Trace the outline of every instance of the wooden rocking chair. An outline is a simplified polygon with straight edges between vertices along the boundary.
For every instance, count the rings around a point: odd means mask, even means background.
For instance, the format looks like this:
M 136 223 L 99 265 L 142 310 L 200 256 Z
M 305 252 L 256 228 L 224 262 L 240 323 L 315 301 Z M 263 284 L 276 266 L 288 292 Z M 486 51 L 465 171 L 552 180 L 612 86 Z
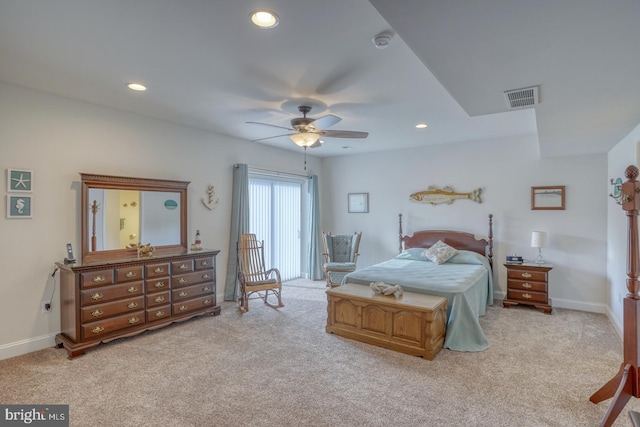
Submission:
M 266 269 L 264 259 L 264 241 L 257 241 L 255 234 L 242 234 L 237 245 L 238 275 L 240 288 L 239 303 L 239 308 L 242 313 L 249 311 L 249 297 L 254 293 L 268 305 L 274 308 L 284 307 L 281 298 L 281 279 L 279 270 L 276 268 Z M 277 304 L 273 304 L 268 301 L 269 290 L 273 293 L 277 299 Z

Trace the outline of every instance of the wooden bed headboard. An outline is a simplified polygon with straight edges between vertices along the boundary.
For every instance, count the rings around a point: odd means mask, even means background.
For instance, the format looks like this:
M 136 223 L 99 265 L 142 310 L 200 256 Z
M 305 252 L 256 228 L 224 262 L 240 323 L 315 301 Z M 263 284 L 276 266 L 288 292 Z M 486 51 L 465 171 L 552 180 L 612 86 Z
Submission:
M 399 253 L 404 249 L 419 247 L 417 248 L 429 248 L 439 240 L 457 249 L 474 251 L 486 257 L 492 266 L 493 248 L 493 214 L 488 214 L 489 224 L 488 238 L 482 238 L 470 233 L 450 230 L 423 230 L 415 232 L 410 236 L 403 235 L 402 226 L 402 214 L 399 214 Z

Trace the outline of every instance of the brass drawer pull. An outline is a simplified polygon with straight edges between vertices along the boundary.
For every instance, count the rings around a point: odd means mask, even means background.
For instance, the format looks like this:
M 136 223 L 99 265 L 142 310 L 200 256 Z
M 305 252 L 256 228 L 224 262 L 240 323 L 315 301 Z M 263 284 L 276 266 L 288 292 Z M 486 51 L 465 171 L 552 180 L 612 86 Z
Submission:
M 104 327 L 100 326 L 97 327 L 91 330 L 92 333 L 97 334 L 103 331 L 104 331 Z
M 158 268 L 155 268 L 154 272 L 157 273 L 162 273 L 164 272 L 164 268 L 160 267 L 156 267 Z
M 203 274 L 202 278 L 204 279 L 208 279 L 210 278 L 209 274 L 205 273 L 206 274 Z
M 181 278 L 177 281 L 181 284 L 183 284 L 187 283 L 187 279 L 183 278 Z
M 136 277 L 136 273 L 132 271 L 128 271 L 130 272 L 127 272 L 125 276 L 128 278 Z
M 181 297 L 185 297 L 188 296 L 188 293 L 187 293 L 183 291 L 179 293 L 180 298 Z
M 127 306 L 130 310 L 131 309 L 138 307 L 138 303 L 134 302 L 127 304 Z
M 155 313 L 155 317 L 161 317 L 165 315 L 164 311 L 158 311 Z
M 135 324 L 139 322 L 140 321 L 139 318 L 135 317 L 131 317 L 133 318 L 129 319 L 128 323 L 131 324 Z
M 209 265 L 208 261 L 204 260 L 206 261 L 202 261 L 201 264 L 201 266 L 207 266 Z
M 206 292 L 211 291 L 209 290 L 211 289 L 207 286 L 202 289 L 205 293 Z
M 179 269 L 184 270 L 185 270 L 189 269 L 189 266 L 185 264 L 181 264 L 179 267 Z
M 187 310 L 187 307 L 183 305 L 179 307 L 180 312 L 181 311 L 183 311 Z
M 138 288 L 136 287 L 132 287 L 134 286 L 130 287 L 127 291 L 130 293 L 133 293 L 138 291 Z
M 97 276 L 92 279 L 93 282 L 96 283 L 100 283 L 105 281 L 106 280 L 105 276 L 104 276 L 100 275 L 102 276 Z
M 156 288 L 161 288 L 165 286 L 164 282 L 158 282 L 154 285 L 155 287 Z
M 211 300 L 207 299 L 203 301 L 203 305 L 209 305 L 211 304 Z
M 96 317 L 102 316 L 105 313 L 101 310 L 96 310 L 91 313 L 91 316 Z
M 522 277 L 526 278 L 530 278 L 533 276 L 529 273 L 525 272 L 521 274 Z
M 530 299 L 533 297 L 529 294 L 527 293 L 523 293 L 525 294 L 522 294 L 522 297 L 526 299 Z
M 155 302 L 162 302 L 166 299 L 162 296 L 158 296 L 155 300 Z
M 103 298 L 105 296 L 101 293 L 96 293 L 91 296 L 91 299 L 95 300 L 99 300 Z
M 528 283 L 526 283 L 526 282 L 522 284 L 522 287 L 527 289 L 531 289 L 532 287 L 532 285 Z

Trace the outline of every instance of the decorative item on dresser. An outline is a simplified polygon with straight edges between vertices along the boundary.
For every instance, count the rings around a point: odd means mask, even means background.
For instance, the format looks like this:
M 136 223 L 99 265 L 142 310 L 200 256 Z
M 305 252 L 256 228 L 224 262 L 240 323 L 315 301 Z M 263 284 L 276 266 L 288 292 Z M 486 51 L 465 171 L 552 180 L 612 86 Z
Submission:
M 503 307 L 507 307 L 520 304 L 531 305 L 542 310 L 547 314 L 551 314 L 552 308 L 548 296 L 548 273 L 554 266 L 550 264 L 526 263 L 517 264 L 511 263 L 504 263 L 507 270 L 507 296 L 503 301 Z
M 201 250 L 194 254 L 168 255 L 145 259 L 87 264 L 73 264 L 55 263 L 60 270 L 61 333 L 56 336 L 56 343 L 66 349 L 71 359 L 104 342 L 141 333 L 148 330 L 164 327 L 174 322 L 187 320 L 193 317 L 205 314 L 218 315 L 221 309 L 216 303 L 216 256 L 219 250 Z

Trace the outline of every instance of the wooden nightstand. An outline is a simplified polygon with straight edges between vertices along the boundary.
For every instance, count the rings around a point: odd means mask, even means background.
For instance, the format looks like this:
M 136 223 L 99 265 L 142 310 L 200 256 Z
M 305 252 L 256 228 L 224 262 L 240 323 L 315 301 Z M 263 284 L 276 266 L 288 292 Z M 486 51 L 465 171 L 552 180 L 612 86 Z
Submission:
M 519 304 L 532 305 L 542 310 L 547 314 L 551 314 L 552 310 L 548 297 L 548 273 L 553 267 L 553 265 L 547 264 L 524 263 L 522 264 L 504 264 L 507 270 L 507 295 L 503 302 L 503 307 L 507 307 Z

